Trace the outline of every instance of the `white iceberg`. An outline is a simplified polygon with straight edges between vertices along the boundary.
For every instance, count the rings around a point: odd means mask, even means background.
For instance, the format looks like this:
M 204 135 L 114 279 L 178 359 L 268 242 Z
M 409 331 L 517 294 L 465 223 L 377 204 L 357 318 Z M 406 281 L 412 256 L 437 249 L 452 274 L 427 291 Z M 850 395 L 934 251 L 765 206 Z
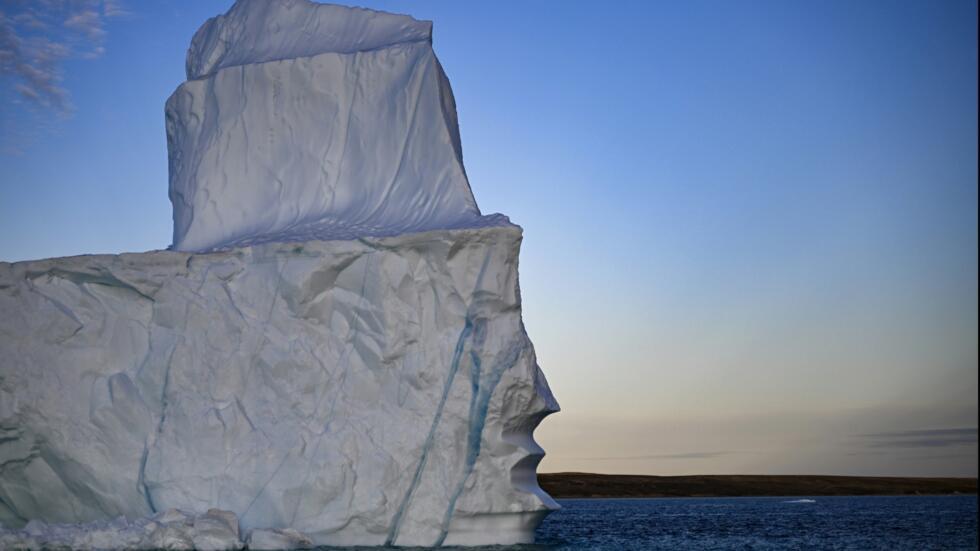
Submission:
M 481 217 L 464 174 L 452 95 L 430 45 L 430 24 L 402 16 L 295 0 L 239 0 L 226 15 L 208 21 L 195 36 L 188 57 L 188 79 L 166 103 L 176 250 L 0 263 L 0 526 L 0 545 L 62 545 L 77 548 L 166 546 L 253 546 L 505 544 L 530 542 L 541 519 L 558 505 L 538 487 L 534 471 L 543 454 L 531 435 L 538 422 L 558 408 L 538 365 L 521 319 L 517 264 L 522 232 L 502 215 Z

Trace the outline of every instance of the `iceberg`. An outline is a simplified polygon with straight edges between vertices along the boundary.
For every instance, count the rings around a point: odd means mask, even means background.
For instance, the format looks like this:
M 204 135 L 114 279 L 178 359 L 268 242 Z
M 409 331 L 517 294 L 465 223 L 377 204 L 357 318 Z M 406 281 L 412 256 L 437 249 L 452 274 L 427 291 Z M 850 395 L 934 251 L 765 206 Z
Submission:
M 237 2 L 226 14 L 207 21 L 194 37 L 187 58 L 187 79 L 166 102 L 170 176 L 170 195 L 174 209 L 174 249 L 187 252 L 263 242 L 384 236 L 430 230 L 506 224 L 506 217 L 482 217 L 470 188 L 463 166 L 455 103 L 449 82 L 431 46 L 431 23 L 374 11 L 316 4 L 305 0 L 245 0 Z
M 532 436 L 541 419 L 558 410 L 521 319 L 518 259 L 523 230 L 501 215 L 481 215 L 466 178 L 452 93 L 431 47 L 431 24 L 404 16 L 297 0 L 238 0 L 227 13 L 207 21 L 193 38 L 187 58 L 187 79 L 167 101 L 166 112 L 174 234 L 171 250 L 0 263 L 0 546 L 94 548 L 298 548 L 319 545 L 418 546 L 532 543 L 535 527 L 557 505 L 537 484 L 535 470 L 544 453 Z

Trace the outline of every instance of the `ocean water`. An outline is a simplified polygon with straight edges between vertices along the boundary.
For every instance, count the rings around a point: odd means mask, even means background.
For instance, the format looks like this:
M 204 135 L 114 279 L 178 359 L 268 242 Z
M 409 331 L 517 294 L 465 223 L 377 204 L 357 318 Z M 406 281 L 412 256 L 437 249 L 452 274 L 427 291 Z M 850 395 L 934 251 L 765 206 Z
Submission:
M 977 549 L 977 496 L 861 496 L 857 497 L 775 497 L 751 498 L 591 499 L 559 500 L 563 509 L 549 516 L 538 529 L 537 545 L 509 549 L 562 550 L 581 549 L 612 550 L 832 549 L 837 550 L 884 550 Z
M 968 496 L 893 496 L 717 498 L 597 499 L 558 500 L 563 508 L 547 517 L 537 531 L 537 543 L 533 545 L 454 548 L 441 548 L 470 551 L 555 551 L 578 550 L 626 551 L 655 550 L 889 550 L 977 550 L 977 496 Z M 321 547 L 321 551 L 341 549 Z M 355 548 L 375 551 L 379 548 Z

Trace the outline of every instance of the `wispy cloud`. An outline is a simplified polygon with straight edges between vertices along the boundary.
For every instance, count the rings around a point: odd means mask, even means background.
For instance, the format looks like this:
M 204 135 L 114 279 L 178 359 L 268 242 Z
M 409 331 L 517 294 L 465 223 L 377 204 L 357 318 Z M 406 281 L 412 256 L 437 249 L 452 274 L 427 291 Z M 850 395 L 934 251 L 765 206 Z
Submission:
M 94 10 L 90 9 L 70 15 L 64 22 L 64 27 L 75 31 L 85 36 L 90 40 L 94 42 L 101 41 L 105 35 L 101 14 Z
M 103 55 L 107 19 L 128 14 L 117 0 L 8 0 L 0 4 L 0 75 L 5 76 L 4 83 L 23 101 L 35 106 L 52 110 L 62 115 L 69 115 L 74 109 L 69 91 L 63 86 L 63 62 L 73 58 L 94 58 Z
M 635 460 L 660 459 L 672 460 L 683 459 L 705 459 L 718 457 L 734 453 L 729 451 L 711 451 L 707 452 L 693 452 L 666 454 L 657 454 L 630 456 L 612 457 L 588 457 L 576 458 L 581 460 L 602 461 Z
M 855 435 L 868 441 L 868 446 L 872 448 L 941 448 L 955 446 L 962 446 L 977 443 L 979 429 L 975 428 L 958 428 L 920 429 Z
M 900 461 L 913 462 L 922 462 L 939 460 L 960 459 L 965 459 L 976 458 L 975 453 L 952 453 L 948 454 L 938 454 L 924 455 L 902 456 L 895 458 Z
M 70 59 L 93 59 L 105 54 L 106 25 L 109 20 L 130 15 L 120 0 L 1 0 L 0 5 L 0 102 L 13 108 L 0 110 L 0 154 L 20 154 L 42 134 L 52 130 L 58 119 L 72 116 L 74 109 L 70 91 L 64 86 L 64 62 Z
M 913 430 L 875 433 L 859 435 L 860 437 L 869 438 L 896 438 L 919 437 L 971 437 L 976 440 L 978 433 L 978 428 L 946 428 L 944 429 L 935 429 Z
M 123 17 L 131 15 L 131 12 L 125 8 L 121 0 L 104 0 L 103 5 L 103 12 L 106 17 Z

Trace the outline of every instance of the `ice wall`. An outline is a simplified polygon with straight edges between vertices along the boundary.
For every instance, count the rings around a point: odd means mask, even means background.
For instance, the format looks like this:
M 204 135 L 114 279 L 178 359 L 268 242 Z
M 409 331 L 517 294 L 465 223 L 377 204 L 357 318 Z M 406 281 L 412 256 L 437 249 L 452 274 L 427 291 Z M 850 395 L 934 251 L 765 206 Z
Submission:
M 239 0 L 227 14 L 208 20 L 194 37 L 187 58 L 187 79 L 167 101 L 166 113 L 174 226 L 173 248 L 186 252 L 262 242 L 313 239 L 347 239 L 363 235 L 380 236 L 435 229 L 487 226 L 501 222 L 498 218 L 482 219 L 464 171 L 455 105 L 450 85 L 431 47 L 431 23 L 376 11 L 313 3 L 306 0 Z
M 520 228 L 511 227 L 439 231 L 376 239 L 262 245 L 209 254 L 171 252 L 73 257 L 0 265 L 0 445 L 0 524 L 15 528 L 33 519 L 49 522 L 88 522 L 124 516 L 135 519 L 173 508 L 202 513 L 214 507 L 237 514 L 244 534 L 256 528 L 293 528 L 321 545 L 414 545 L 531 542 L 535 525 L 555 504 L 538 488 L 533 472 L 542 453 L 530 434 L 541 418 L 557 409 L 521 322 L 517 270 Z

